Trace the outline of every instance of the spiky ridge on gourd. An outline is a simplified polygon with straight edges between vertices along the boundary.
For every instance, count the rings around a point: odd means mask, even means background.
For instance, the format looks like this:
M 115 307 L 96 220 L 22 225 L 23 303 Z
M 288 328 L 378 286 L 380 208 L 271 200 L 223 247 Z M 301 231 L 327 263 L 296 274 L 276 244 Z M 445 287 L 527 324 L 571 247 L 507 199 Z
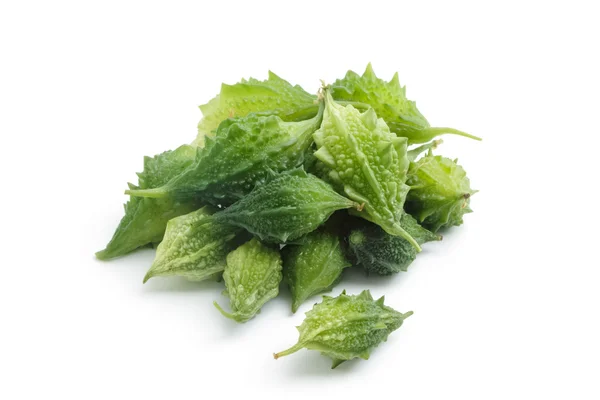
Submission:
M 169 197 L 178 198 L 201 197 L 207 202 L 225 205 L 229 205 L 247 194 L 258 184 L 263 183 L 269 173 L 290 170 L 302 165 L 307 150 L 313 142 L 312 134 L 320 125 L 324 107 L 321 103 L 318 114 L 309 120 L 298 122 L 284 122 L 277 116 L 262 116 L 251 114 L 245 117 L 228 119 L 220 124 L 215 138 L 207 138 L 206 147 L 198 150 L 195 162 L 187 169 L 160 188 L 148 190 L 134 190 L 127 192 L 133 195 L 147 197 Z
M 347 295 L 344 290 L 338 297 L 323 296 L 323 301 L 315 305 L 312 310 L 306 313 L 306 317 L 302 324 L 298 327 L 299 337 L 298 343 L 287 350 L 274 354 L 276 359 L 293 353 L 303 348 L 320 351 L 324 355 L 333 359 L 333 369 L 343 362 L 355 358 L 368 359 L 372 350 L 382 342 L 386 341 L 390 333 L 398 329 L 406 318 L 413 314 L 411 310 L 404 314 L 384 305 L 384 296 L 375 301 L 367 289 L 358 295 Z
M 343 107 L 335 102 L 325 88 L 325 110 L 321 127 L 314 134 L 315 142 L 318 148 L 314 155 L 326 168 L 322 177 L 330 181 L 349 198 L 364 206 L 363 210 L 354 214 L 377 224 L 390 234 L 405 238 L 420 252 L 419 244 L 398 224 L 404 212 L 403 207 L 409 188 L 405 183 L 409 162 L 407 156 L 407 139 L 398 137 L 391 133 L 385 122 L 377 117 L 372 108 L 362 114 L 351 105 Z
M 425 227 L 433 232 L 437 232 L 441 228 L 461 225 L 463 221 L 463 215 L 472 211 L 469 205 L 471 196 L 478 191 L 470 189 L 470 182 L 464 169 L 454 160 L 440 156 L 435 156 L 430 153 L 410 165 L 408 183 L 411 188 L 407 198 L 406 209 L 413 216 Z
M 180 276 L 197 281 L 206 279 L 224 270 L 227 255 L 237 245 L 236 237 L 240 236 L 242 229 L 229 225 L 215 222 L 210 216 L 217 210 L 210 207 L 204 207 L 196 211 L 173 219 L 168 222 L 164 239 L 158 246 L 155 259 L 144 279 L 144 283 L 152 277 L 161 276 Z
M 96 258 L 104 260 L 124 255 L 140 247 L 153 243 L 157 243 L 162 240 L 168 221 L 173 218 L 190 212 L 200 207 L 198 199 L 152 199 L 140 198 L 132 196 L 125 206 L 125 215 L 120 222 L 112 238 L 104 250 L 96 253 Z M 147 189 L 153 189 L 161 186 L 180 173 L 193 163 L 197 151 L 193 146 L 183 145 L 175 150 L 165 152 L 154 157 L 144 157 L 144 171 L 137 174 L 139 179 L 138 185 L 129 184 L 130 190 Z
M 354 264 L 363 268 L 367 271 L 383 275 L 389 275 L 407 270 L 408 266 L 415 260 L 417 253 L 413 246 L 401 237 L 390 235 L 374 224 L 365 221 L 352 229 L 348 237 L 348 246 L 354 260 Z M 412 216 L 405 214 L 402 218 L 400 225 L 421 245 L 430 241 L 441 240 L 441 237 L 421 227 Z
M 223 120 L 233 117 L 243 117 L 251 113 L 265 113 L 269 115 L 277 115 L 285 121 L 298 121 L 314 117 L 318 108 L 315 104 L 316 96 L 310 94 L 298 85 L 292 86 L 290 83 L 269 71 L 268 79 L 263 81 L 251 78 L 232 85 L 222 84 L 220 93 L 206 104 L 200 106 L 203 117 L 198 126 L 198 135 L 193 144 L 203 147 L 205 136 L 210 137 Z
M 356 203 L 338 194 L 325 182 L 301 170 L 294 170 L 277 176 L 265 184 L 258 186 L 249 194 L 226 209 L 215 214 L 213 218 L 217 221 L 241 227 L 265 241 L 279 243 L 284 243 L 298 238 L 316 229 L 328 219 L 334 211 L 358 206 Z
M 442 134 L 449 133 L 469 137 L 473 139 L 480 140 L 479 138 L 451 128 L 432 128 L 417 108 L 415 102 L 407 99 L 406 94 L 406 88 L 401 86 L 399 82 L 398 73 L 394 74 L 393 79 L 388 82 L 376 77 L 370 62 L 362 76 L 352 71 L 348 71 L 345 77 L 331 85 L 332 96 L 336 100 L 352 101 L 365 103 L 371 106 L 379 117 L 384 119 L 392 132 L 400 136 L 408 138 L 409 144 L 424 143 Z
M 215 300 L 214 305 L 223 315 L 240 323 L 246 322 L 255 316 L 266 302 L 278 295 L 279 291 L 279 285 L 282 279 L 282 262 L 279 252 L 275 249 L 267 247 L 254 238 L 227 255 L 227 264 L 223 276 L 226 287 L 225 293 L 230 299 L 231 313 L 224 311 Z
M 292 296 L 292 311 L 295 313 L 300 305 L 310 297 L 329 290 L 340 280 L 343 269 L 350 266 L 344 255 L 339 236 L 323 229 L 310 233 L 301 239 L 301 243 L 288 245 L 283 250 L 284 274 Z

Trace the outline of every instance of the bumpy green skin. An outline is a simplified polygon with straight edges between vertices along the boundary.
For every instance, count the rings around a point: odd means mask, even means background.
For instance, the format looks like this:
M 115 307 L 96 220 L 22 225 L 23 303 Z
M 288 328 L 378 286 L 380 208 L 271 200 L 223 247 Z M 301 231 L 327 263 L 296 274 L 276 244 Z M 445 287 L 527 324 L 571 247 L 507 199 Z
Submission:
M 348 248 L 354 259 L 354 264 L 363 268 L 370 273 L 375 273 L 381 275 L 389 275 L 403 271 L 407 271 L 408 266 L 415 260 L 417 253 L 413 246 L 401 237 L 393 236 L 388 234 L 376 225 L 366 222 L 351 231 L 348 238 Z M 406 214 L 402 217 L 401 226 L 421 245 L 427 242 L 441 239 L 441 237 L 421 227 L 412 216 Z
M 407 140 L 391 133 L 383 120 L 378 118 L 372 108 L 362 114 L 351 105 L 343 107 L 331 99 L 330 92 L 325 90 L 325 110 L 322 125 L 314 134 L 315 142 L 318 148 L 314 155 L 327 168 L 323 177 L 331 182 L 349 198 L 365 206 L 357 215 L 377 224 L 390 234 L 403 237 L 419 250 L 419 246 L 409 234 L 403 230 L 399 223 L 404 212 L 403 205 L 409 188 L 405 183 L 409 162 L 407 156 Z
M 236 247 L 238 243 L 237 239 L 243 229 L 232 226 L 215 222 L 210 216 L 216 211 L 210 207 L 204 207 L 196 211 L 173 219 L 168 222 L 164 239 L 158 247 L 155 259 L 144 279 L 144 283 L 150 278 L 158 276 L 181 276 L 196 281 L 205 280 L 225 269 L 227 254 Z
M 215 306 L 223 315 L 240 323 L 246 322 L 255 316 L 266 302 L 278 295 L 279 291 L 279 285 L 282 279 L 282 263 L 280 255 L 277 250 L 267 247 L 254 238 L 227 255 L 227 265 L 223 274 L 226 287 L 226 293 L 230 299 L 231 314 L 225 311 L 214 301 Z
M 284 122 L 277 116 L 262 116 L 251 114 L 245 117 L 228 119 L 219 125 L 215 138 L 207 138 L 206 147 L 200 150 L 193 165 L 158 189 L 146 191 L 130 191 L 135 195 L 155 197 L 187 198 L 200 196 L 206 201 L 216 204 L 229 205 L 246 195 L 258 184 L 263 183 L 270 173 L 286 171 L 302 165 L 306 154 L 313 141 L 312 135 L 321 123 L 323 106 L 321 105 L 319 113 L 310 120 L 298 122 Z
M 173 218 L 190 212 L 199 208 L 201 203 L 196 199 L 157 199 L 132 197 L 125 206 L 125 214 L 106 248 L 96 254 L 97 258 L 104 260 L 124 255 L 138 248 L 152 243 L 156 243 L 162 240 L 168 221 Z M 152 158 L 144 157 L 144 171 L 138 174 L 139 182 L 137 186 L 129 184 L 130 189 L 150 189 L 160 187 L 176 176 L 193 163 L 197 150 L 192 146 L 184 145 L 172 151 L 165 152 Z
M 311 233 L 302 238 L 302 244 L 296 245 L 289 245 L 284 248 L 283 255 L 284 274 L 292 295 L 292 312 L 296 312 L 300 305 L 311 296 L 328 291 L 339 282 L 343 269 L 350 266 L 349 262 L 345 259 L 339 236 L 324 230 L 319 230 Z
M 215 220 L 241 227 L 265 241 L 279 243 L 284 243 L 298 238 L 314 230 L 327 220 L 334 211 L 358 206 L 354 202 L 336 193 L 328 184 L 316 177 L 301 170 L 295 170 L 275 177 L 267 183 L 256 187 L 251 193 L 224 210 L 214 215 Z
M 352 71 L 348 71 L 345 77 L 331 85 L 332 96 L 336 100 L 359 102 L 370 105 L 375 111 L 377 115 L 385 120 L 391 131 L 400 136 L 408 138 L 409 144 L 424 143 L 441 134 L 450 133 L 481 140 L 478 138 L 457 130 L 449 128 L 432 128 L 416 106 L 416 102 L 406 99 L 406 88 L 400 85 L 397 72 L 389 83 L 377 78 L 370 63 L 362 76 Z
M 433 232 L 437 232 L 441 228 L 461 225 L 463 221 L 463 215 L 472 211 L 469 205 L 471 196 L 477 192 L 470 188 L 470 182 L 464 169 L 454 160 L 440 156 L 433 156 L 431 153 L 410 165 L 408 184 L 411 188 L 407 198 L 406 209 L 413 216 L 425 227 Z
M 383 297 L 375 301 L 367 289 L 359 295 L 351 296 L 346 295 L 344 290 L 340 296 L 334 298 L 323 295 L 323 302 L 315 305 L 311 311 L 307 312 L 305 320 L 298 328 L 300 335 L 298 343 L 289 349 L 273 355 L 276 359 L 293 353 L 303 348 L 320 351 L 324 355 L 333 359 L 333 369 L 343 362 L 355 358 L 368 359 L 372 350 L 382 342 L 386 341 L 390 333 L 398 329 L 406 318 L 410 316 L 412 312 L 402 314 L 389 307 L 385 306 Z
M 222 84 L 220 94 L 204 105 L 200 106 L 203 117 L 198 126 L 198 136 L 193 144 L 203 147 L 205 136 L 212 136 L 221 122 L 228 118 L 235 117 L 243 117 L 251 113 L 258 113 L 262 112 L 272 115 L 276 115 L 287 121 L 297 121 L 311 118 L 316 114 L 317 108 L 314 103 L 317 97 L 308 93 L 298 85 L 293 86 L 288 82 L 269 71 L 269 76 L 267 80 L 261 81 L 252 78 L 233 85 Z

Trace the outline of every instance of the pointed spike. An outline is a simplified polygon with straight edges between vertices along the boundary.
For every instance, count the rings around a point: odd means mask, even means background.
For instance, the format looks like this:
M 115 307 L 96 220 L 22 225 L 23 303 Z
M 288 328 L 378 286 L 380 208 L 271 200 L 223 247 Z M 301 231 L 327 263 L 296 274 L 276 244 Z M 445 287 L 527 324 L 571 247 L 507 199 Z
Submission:
M 394 150 L 395 150 L 391 141 L 382 141 L 377 144 L 377 151 L 380 158 L 381 162 L 384 167 L 388 167 L 392 162 L 394 158 Z
M 347 360 L 337 359 L 333 359 L 332 365 L 331 369 L 334 369 Z
M 364 73 L 363 72 L 363 77 L 369 77 L 376 78 L 371 62 L 369 62 Z
M 397 138 L 392 138 L 391 141 L 396 150 L 401 154 L 405 153 L 408 143 L 408 139 L 404 137 L 395 137 Z
M 316 158 L 322 162 L 327 166 L 331 168 L 333 168 L 336 166 L 335 159 L 326 147 L 321 147 L 320 149 L 313 153 Z
M 361 114 L 360 113 L 360 117 L 364 124 L 369 130 L 373 130 L 376 129 L 378 119 L 376 114 L 373 108 L 369 108 L 369 109 Z
M 393 146 L 393 145 L 391 141 L 379 141 L 376 146 L 379 154 L 381 155 L 386 153 L 387 151 L 388 153 Z
M 383 296 L 379 298 L 376 302 L 378 305 L 382 306 L 384 305 L 385 297 L 386 296 Z
M 367 289 L 368 290 L 363 290 L 358 296 L 358 298 L 368 300 L 373 300 L 372 296 L 369 290 Z
M 276 74 L 270 70 L 268 72 L 268 80 L 277 80 L 282 81 L 283 79 Z
M 399 80 L 399 76 L 397 71 L 393 76 L 389 83 L 391 87 L 397 90 L 402 90 Z

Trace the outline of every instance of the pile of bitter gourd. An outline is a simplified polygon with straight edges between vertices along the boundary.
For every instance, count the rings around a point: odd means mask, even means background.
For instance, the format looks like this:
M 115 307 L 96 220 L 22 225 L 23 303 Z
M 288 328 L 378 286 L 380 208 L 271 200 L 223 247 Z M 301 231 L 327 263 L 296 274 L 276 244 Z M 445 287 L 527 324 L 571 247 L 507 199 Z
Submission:
M 384 276 L 406 270 L 426 242 L 439 240 L 438 230 L 462 224 L 472 193 L 465 171 L 453 160 L 432 153 L 440 141 L 432 140 L 445 132 L 479 139 L 455 129 L 431 127 L 399 84 L 397 73 L 389 83 L 376 77 L 370 64 L 362 76 L 351 71 L 331 85 L 324 85 L 315 96 L 271 73 L 266 81 L 249 79 L 233 85 L 222 84 L 221 93 L 200 108 L 203 114 L 194 143 L 146 159 L 137 185 L 129 184 L 130 201 L 125 205 L 125 214 L 107 247 L 96 255 L 101 260 L 122 256 L 138 248 L 158 244 L 156 257 L 143 282 L 154 277 L 181 276 L 195 281 L 222 277 L 230 302 L 229 311 L 214 303 L 224 316 L 243 323 L 254 317 L 266 302 L 277 296 L 283 279 L 291 291 L 293 311 L 313 295 L 327 291 L 339 282 L 344 269 L 353 266 Z M 367 290 L 358 295 L 325 296 L 322 303 L 315 305 L 300 328 L 300 341 L 289 350 L 276 354 L 276 358 L 304 348 L 319 350 L 334 359 L 334 367 L 353 357 L 368 358 L 370 350 L 386 339 L 412 312 L 402 314 L 373 299 Z

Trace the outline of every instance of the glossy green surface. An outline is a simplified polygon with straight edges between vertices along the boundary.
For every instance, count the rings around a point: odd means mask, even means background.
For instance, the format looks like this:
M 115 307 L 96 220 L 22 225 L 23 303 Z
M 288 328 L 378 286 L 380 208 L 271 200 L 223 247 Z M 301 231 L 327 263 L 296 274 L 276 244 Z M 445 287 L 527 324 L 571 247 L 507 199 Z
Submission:
M 120 222 L 112 238 L 104 250 L 96 253 L 97 258 L 104 260 L 124 255 L 140 247 L 159 242 L 162 240 L 168 221 L 173 218 L 194 211 L 200 207 L 200 202 L 196 199 L 158 199 L 131 197 L 129 201 L 125 206 L 125 215 Z M 144 157 L 144 171 L 138 174 L 139 180 L 138 185 L 129 184 L 130 190 L 158 188 L 180 173 L 193 163 L 196 152 L 196 147 L 185 145 L 172 151 L 168 151 L 153 157 Z
M 361 205 L 362 209 L 354 214 L 377 224 L 390 234 L 403 237 L 420 250 L 419 244 L 398 224 L 404 212 L 403 205 L 409 188 L 405 183 L 409 162 L 407 156 L 407 139 L 398 137 L 391 133 L 383 120 L 378 118 L 372 108 L 362 113 L 350 105 L 342 106 L 336 103 L 325 89 L 325 110 L 322 125 L 314 135 L 318 150 L 313 154 L 326 168 L 322 169 L 322 176 L 348 197 Z
M 408 184 L 411 188 L 406 203 L 406 210 L 418 220 L 423 226 L 436 233 L 440 228 L 462 225 L 463 221 L 463 215 L 472 212 L 470 205 L 470 197 L 477 192 L 470 188 L 470 182 L 464 169 L 454 160 L 440 156 L 433 156 L 431 153 L 410 165 Z
M 228 119 L 220 124 L 215 138 L 207 138 L 206 146 L 199 151 L 193 164 L 180 174 L 158 189 L 129 191 L 134 195 L 148 197 L 159 197 L 183 198 L 200 197 L 209 203 L 229 205 L 249 193 L 256 185 L 264 182 L 267 176 L 273 172 L 280 172 L 290 170 L 302 165 L 306 154 L 313 141 L 312 135 L 321 124 L 323 105 L 319 113 L 311 119 L 300 122 L 284 122 L 277 116 L 262 116 L 251 114 L 245 117 Z
M 226 287 L 225 293 L 230 297 L 231 312 L 226 312 L 214 301 L 215 306 L 224 316 L 241 323 L 246 322 L 255 316 L 266 302 L 278 295 L 279 291 L 279 285 L 282 279 L 282 262 L 279 252 L 275 249 L 267 247 L 254 238 L 227 255 L 227 263 L 223 276 Z
M 160 276 L 179 276 L 198 281 L 207 279 L 224 270 L 227 253 L 234 249 L 237 243 L 235 239 L 241 233 L 242 229 L 232 226 L 215 222 L 211 217 L 215 210 L 209 207 L 204 207 L 196 211 L 173 219 L 168 222 L 167 229 L 163 240 L 158 247 L 155 259 L 144 279 L 144 283 L 150 278 Z
M 295 313 L 300 305 L 311 296 L 328 291 L 339 281 L 343 269 L 350 266 L 344 255 L 339 236 L 333 233 L 323 230 L 319 230 L 311 233 L 302 238 L 301 244 L 286 246 L 283 250 L 284 275 L 292 295 L 292 311 Z
M 213 216 L 219 221 L 241 227 L 263 240 L 271 242 L 282 243 L 296 239 L 316 229 L 327 220 L 334 211 L 358 206 L 356 203 L 336 193 L 328 184 L 316 177 L 301 170 L 296 170 L 273 177 L 268 183 L 258 186 L 249 194 L 231 206 Z
M 276 115 L 287 121 L 297 121 L 312 118 L 316 113 L 315 96 L 308 93 L 298 85 L 294 86 L 270 71 L 267 80 L 261 81 L 251 78 L 232 85 L 222 84 L 220 93 L 206 104 L 200 106 L 203 117 L 198 126 L 198 135 L 194 143 L 202 147 L 206 136 L 213 136 L 215 131 L 221 122 L 228 118 L 237 117 L 243 117 L 251 113 L 263 113 L 269 115 Z
M 332 369 L 336 367 L 343 362 L 355 358 L 368 359 L 372 350 L 382 342 L 386 341 L 390 333 L 398 329 L 406 318 L 410 316 L 413 312 L 401 313 L 385 305 L 383 297 L 375 301 L 367 289 L 360 294 L 352 296 L 346 295 L 344 291 L 337 297 L 323 296 L 323 301 L 315 305 L 312 310 L 306 313 L 306 317 L 302 324 L 298 327 L 299 337 L 298 343 L 287 350 L 274 354 L 276 359 L 293 353 L 303 348 L 320 351 L 324 355 L 333 359 Z
M 332 95 L 335 100 L 342 100 L 363 103 L 372 107 L 380 118 L 384 119 L 391 131 L 399 136 L 408 138 L 409 144 L 424 143 L 442 134 L 450 133 L 468 137 L 479 140 L 479 138 L 451 128 L 431 128 L 429 123 L 417 108 L 415 102 L 407 99 L 406 94 L 406 88 L 400 85 L 397 72 L 389 82 L 377 78 L 370 63 L 369 63 L 362 76 L 352 71 L 348 71 L 345 77 L 334 82 L 331 86 Z
M 406 271 L 409 265 L 415 260 L 417 253 L 413 246 L 401 237 L 390 235 L 374 224 L 366 222 L 352 229 L 348 237 L 348 246 L 355 265 L 362 267 L 368 272 L 383 275 L 389 275 L 402 271 Z M 412 216 L 405 214 L 402 218 L 400 225 L 421 245 L 430 241 L 441 240 L 441 237 L 421 227 Z

